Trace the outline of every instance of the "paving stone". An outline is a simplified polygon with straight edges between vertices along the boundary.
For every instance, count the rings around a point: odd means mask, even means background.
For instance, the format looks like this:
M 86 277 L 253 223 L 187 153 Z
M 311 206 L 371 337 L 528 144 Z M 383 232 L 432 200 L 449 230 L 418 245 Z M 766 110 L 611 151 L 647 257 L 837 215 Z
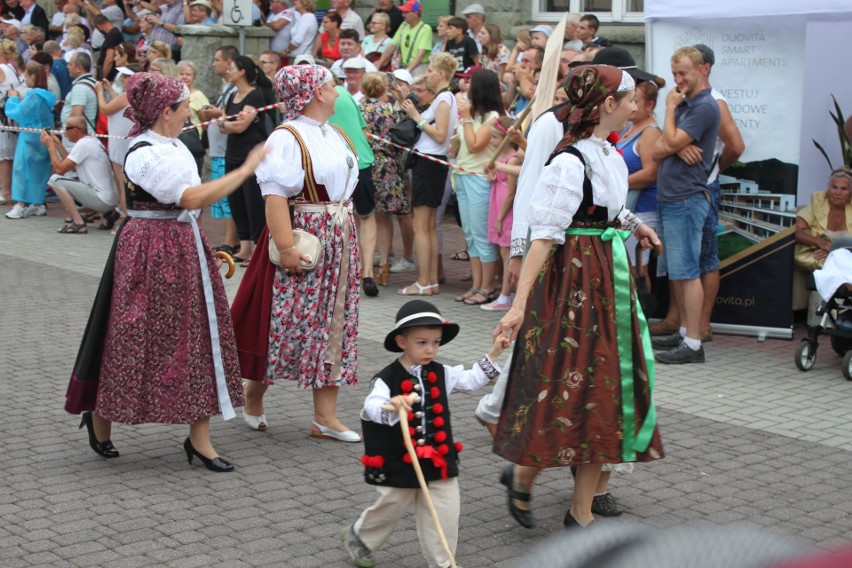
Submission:
M 6 306 L 27 306 L 26 310 L 4 310 L 0 343 L 30 357 L 0 353 L 0 451 L 7 463 L 0 492 L 0 564 L 4 566 L 257 566 L 342 567 L 351 565 L 336 535 L 376 499 L 374 489 L 364 484 L 359 460 L 364 447 L 310 439 L 311 393 L 291 384 L 277 384 L 267 395 L 268 432 L 252 432 L 240 421 L 211 420 L 212 436 L 219 452 L 239 465 L 234 474 L 214 474 L 186 463 L 181 446 L 187 427 L 172 425 L 114 426 L 113 439 L 123 455 L 117 460 L 104 460 L 89 450 L 78 420 L 62 411 L 62 397 L 112 237 L 96 231 L 72 243 L 54 232 L 60 215 L 53 207 L 48 217 L 0 223 L 0 237 L 6 246 L 0 257 L 0 289 Z M 846 545 L 845 536 L 852 533 L 852 490 L 848 486 L 848 465 L 852 458 L 852 386 L 839 375 L 839 359 L 822 352 L 813 371 L 801 373 L 791 364 L 795 342 L 716 335 L 708 346 L 706 365 L 657 368 L 658 415 L 667 459 L 638 465 L 631 476 L 613 476 L 611 490 L 628 512 L 618 519 L 602 519 L 602 525 L 637 522 L 660 528 L 742 523 L 822 548 Z M 572 491 L 571 475 L 565 470 L 543 471 L 535 488 L 534 511 L 538 527 L 525 531 L 507 516 L 505 489 L 496 482 L 503 464 L 491 451 L 491 440 L 471 415 L 482 393 L 453 394 L 454 433 L 465 445 L 461 472 L 462 512 L 458 562 L 467 567 L 515 566 L 544 539 L 559 534 Z M 397 309 L 405 302 L 390 286 L 361 305 L 359 385 L 341 390 L 340 415 L 354 427 L 371 375 L 390 361 L 381 343 Z M 501 316 L 452 302 L 452 294 L 466 288 L 459 280 L 468 263 L 446 262 L 450 282 L 433 301 L 448 318 L 462 323 L 463 333 L 440 351 L 445 363 L 470 365 L 489 347 L 491 331 Z M 385 566 L 416 567 L 424 565 L 410 514 L 375 557 Z M 463 248 L 457 226 L 445 225 L 448 251 Z M 393 286 L 406 284 L 411 275 L 393 275 Z M 225 284 L 231 298 L 239 283 L 239 276 Z M 215 232 L 216 228 L 206 217 L 201 224 Z

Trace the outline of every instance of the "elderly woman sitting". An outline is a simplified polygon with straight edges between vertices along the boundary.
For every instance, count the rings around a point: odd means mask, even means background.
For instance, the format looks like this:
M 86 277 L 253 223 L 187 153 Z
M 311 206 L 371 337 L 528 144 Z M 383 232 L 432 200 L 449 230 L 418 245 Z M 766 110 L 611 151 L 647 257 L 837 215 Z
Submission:
M 838 237 L 852 236 L 852 171 L 846 168 L 840 168 L 831 172 L 827 190 L 812 194 L 810 204 L 797 213 L 795 238 L 796 242 L 795 261 L 798 268 L 811 272 L 822 267 L 830 249 L 831 242 Z

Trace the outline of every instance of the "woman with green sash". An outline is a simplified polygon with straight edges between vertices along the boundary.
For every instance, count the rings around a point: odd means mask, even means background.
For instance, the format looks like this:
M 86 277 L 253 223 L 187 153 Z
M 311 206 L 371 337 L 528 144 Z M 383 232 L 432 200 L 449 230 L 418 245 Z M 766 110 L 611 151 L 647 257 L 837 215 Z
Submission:
M 632 232 L 645 247 L 660 246 L 655 232 L 624 207 L 628 189 L 626 163 L 608 139 L 610 133 L 622 130 L 635 107 L 633 78 L 616 67 L 602 65 L 576 67 L 565 80 L 570 104 L 556 110 L 556 117 L 565 125 L 565 134 L 540 174 L 529 203 L 530 247 L 521 271 L 516 299 L 494 332 L 517 337 L 503 409 L 494 443 L 494 452 L 512 462 L 504 471 L 500 482 L 507 486 L 509 511 L 521 525 L 531 527 L 530 492 L 534 478 L 543 468 L 577 466 L 572 503 L 564 518 L 565 527 L 585 527 L 594 522 L 591 506 L 603 464 L 658 460 L 663 454 L 653 402 L 654 362 L 646 322 L 636 297 L 623 242 Z

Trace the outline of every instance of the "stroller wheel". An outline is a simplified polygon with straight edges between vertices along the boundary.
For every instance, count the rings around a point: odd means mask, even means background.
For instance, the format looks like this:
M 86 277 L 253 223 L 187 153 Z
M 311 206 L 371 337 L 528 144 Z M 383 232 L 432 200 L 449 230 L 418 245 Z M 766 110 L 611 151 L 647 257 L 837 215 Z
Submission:
M 852 347 L 852 340 L 844 337 L 832 336 L 831 339 L 831 344 L 832 348 L 837 354 L 839 356 L 843 357 Z
M 809 371 L 814 366 L 816 358 L 816 347 L 806 340 L 803 340 L 797 348 L 795 353 L 794 362 L 797 368 L 801 371 Z
M 852 381 L 852 351 L 848 351 L 844 355 L 841 368 L 843 374 L 846 379 Z

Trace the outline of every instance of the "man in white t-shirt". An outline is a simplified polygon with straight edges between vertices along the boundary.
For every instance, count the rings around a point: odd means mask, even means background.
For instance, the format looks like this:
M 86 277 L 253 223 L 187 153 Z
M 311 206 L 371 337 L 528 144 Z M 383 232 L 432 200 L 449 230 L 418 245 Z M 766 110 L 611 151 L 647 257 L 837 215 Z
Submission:
M 118 202 L 118 191 L 111 163 L 106 150 L 98 139 L 89 135 L 86 120 L 79 116 L 72 116 L 65 123 L 65 136 L 74 144 L 70 152 L 66 151 L 58 137 L 44 132 L 41 136 L 41 142 L 47 147 L 54 172 L 48 183 L 67 210 L 72 221 L 58 231 L 65 234 L 87 233 L 86 224 L 76 207 L 75 200 L 84 207 L 104 214 L 105 221 L 111 226 L 119 216 L 115 209 Z
M 296 18 L 294 8 L 288 8 L 285 0 L 273 0 L 270 4 L 270 13 L 266 20 L 266 25 L 276 32 L 270 43 L 270 50 L 278 52 L 282 52 L 287 50 L 291 41 L 291 33 Z

